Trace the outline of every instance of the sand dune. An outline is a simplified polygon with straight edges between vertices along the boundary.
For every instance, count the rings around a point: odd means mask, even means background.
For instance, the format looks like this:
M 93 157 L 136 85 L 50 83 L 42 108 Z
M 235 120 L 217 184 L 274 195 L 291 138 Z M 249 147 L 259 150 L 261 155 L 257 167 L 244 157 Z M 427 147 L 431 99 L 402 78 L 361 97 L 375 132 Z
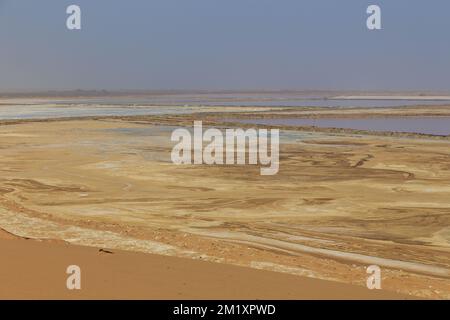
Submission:
M 0 240 L 1 263 L 0 268 L 0 299 L 403 299 L 407 297 L 380 290 L 371 290 L 361 287 L 273 272 L 174 257 L 118 251 L 26 240 L 8 240 L 2 239 L 7 232 L 0 232 L 3 236 Z M 81 269 L 81 290 L 70 290 L 66 288 L 67 266 L 77 264 Z

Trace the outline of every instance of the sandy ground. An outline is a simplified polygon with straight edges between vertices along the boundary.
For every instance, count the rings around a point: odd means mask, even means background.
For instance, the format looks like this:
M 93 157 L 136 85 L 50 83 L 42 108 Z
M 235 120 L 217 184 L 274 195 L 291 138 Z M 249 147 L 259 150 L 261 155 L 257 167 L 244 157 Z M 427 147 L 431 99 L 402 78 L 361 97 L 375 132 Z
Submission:
M 361 287 L 267 271 L 174 257 L 118 251 L 113 251 L 55 243 L 41 242 L 29 240 L 4 240 L 12 236 L 0 231 L 0 251 L 2 255 L 2 261 L 0 269 L 0 299 L 403 299 L 407 297 L 380 290 L 369 290 Z M 68 290 L 66 286 L 67 277 L 66 268 L 74 263 L 81 268 L 81 290 Z
M 64 240 L 74 245 L 84 245 L 115 250 L 125 250 L 194 259 L 185 263 L 205 263 L 196 260 L 219 262 L 243 275 L 240 279 L 247 279 L 247 272 L 265 276 L 254 269 L 263 269 L 277 272 L 268 274 L 292 281 L 310 281 L 306 277 L 356 285 L 365 293 L 366 267 L 374 263 L 382 267 L 383 289 L 403 294 L 428 298 L 450 298 L 450 226 L 449 141 L 297 132 L 286 132 L 290 140 L 282 145 L 280 172 L 277 176 L 263 177 L 259 175 L 259 167 L 175 166 L 170 162 L 170 127 L 150 125 L 158 118 L 147 117 L 136 122 L 113 120 L 79 120 L 15 124 L 0 127 L 0 227 L 18 236 L 34 238 Z M 43 251 L 57 260 L 66 258 L 54 254 L 60 250 L 78 252 L 80 259 L 91 254 L 100 259 L 92 259 L 93 267 L 98 269 L 106 255 L 98 255 L 98 249 L 83 249 L 54 242 L 37 244 L 21 240 L 1 243 L 9 248 L 0 252 L 28 258 L 20 246 L 37 246 L 31 252 Z M 133 257 L 149 261 L 166 258 L 140 254 L 117 253 L 113 257 L 123 257 L 123 270 L 135 267 L 136 263 L 125 263 Z M 306 297 L 304 288 L 299 291 L 284 283 L 296 298 Z M 12 269 L 3 264 L 0 271 L 3 278 L 7 278 Z M 16 279 L 12 276 L 6 288 L 12 293 Z M 19 258 L 6 258 L 13 265 L 21 262 Z M 188 293 L 200 298 L 203 289 Z M 221 265 L 206 263 L 211 268 L 227 268 Z M 229 265 L 245 266 L 253 269 L 235 269 Z M 235 288 L 231 286 L 221 294 L 231 294 Z M 143 287 L 141 297 L 151 294 Z M 25 283 L 16 295 L 26 292 Z M 122 278 L 112 270 L 111 277 Z M 44 258 L 43 267 L 49 263 Z

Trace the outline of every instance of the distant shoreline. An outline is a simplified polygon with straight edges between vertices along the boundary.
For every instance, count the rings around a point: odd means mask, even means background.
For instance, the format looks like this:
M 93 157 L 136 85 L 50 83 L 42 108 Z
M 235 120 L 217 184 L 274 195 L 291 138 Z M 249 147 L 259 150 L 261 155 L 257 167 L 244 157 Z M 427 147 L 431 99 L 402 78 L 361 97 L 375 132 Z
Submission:
M 314 97 L 321 99 L 328 99 L 333 100 L 337 99 L 348 100 L 416 100 L 450 100 L 450 92 L 438 91 L 367 91 L 363 90 L 359 91 L 345 90 L 204 90 L 163 89 L 159 90 L 38 90 L 22 91 L 16 90 L 0 91 L 0 99 L 7 98 L 69 98 L 104 97 L 155 96 L 199 95 L 203 96 L 208 95 L 251 95 L 268 96 L 273 95 L 291 97 L 296 96 L 310 99 Z
M 443 95 L 445 96 L 425 96 L 419 95 L 421 96 L 387 95 L 359 96 L 355 95 L 357 96 L 340 96 L 334 97 L 328 100 L 398 100 L 409 101 L 413 100 L 432 101 L 450 101 L 450 94 L 449 96 Z

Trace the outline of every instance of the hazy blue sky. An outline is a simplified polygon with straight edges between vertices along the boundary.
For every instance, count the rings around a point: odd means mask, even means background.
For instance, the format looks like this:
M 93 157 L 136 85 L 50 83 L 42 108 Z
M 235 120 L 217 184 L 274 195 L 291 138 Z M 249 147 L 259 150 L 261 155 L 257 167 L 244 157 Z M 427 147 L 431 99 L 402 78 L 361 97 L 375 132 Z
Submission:
M 372 0 L 173 0 L 0 0 L 0 90 L 74 89 L 327 89 L 407 90 L 411 89 L 450 90 L 450 0 Z M 70 31 L 66 29 L 66 6 L 77 3 L 82 9 L 82 31 Z M 366 9 L 369 4 L 381 5 L 383 31 L 369 31 L 366 27 Z

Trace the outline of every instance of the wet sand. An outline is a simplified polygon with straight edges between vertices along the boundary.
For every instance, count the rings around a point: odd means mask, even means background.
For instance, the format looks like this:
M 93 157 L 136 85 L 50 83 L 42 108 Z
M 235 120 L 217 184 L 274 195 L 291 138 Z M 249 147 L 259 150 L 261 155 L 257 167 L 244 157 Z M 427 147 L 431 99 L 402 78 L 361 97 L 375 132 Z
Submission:
M 450 204 L 448 197 L 450 190 L 450 142 L 445 139 L 435 140 L 422 137 L 401 138 L 346 133 L 307 132 L 295 130 L 284 131 L 285 142 L 281 145 L 280 172 L 277 176 L 265 177 L 259 176 L 259 166 L 199 166 L 177 167 L 170 162 L 170 126 L 187 125 L 196 117 L 204 118 L 205 123 L 220 123 L 220 115 L 206 114 L 188 116 L 120 118 L 42 122 L 25 122 L 0 126 L 0 227 L 17 236 L 44 239 L 64 240 L 72 245 L 45 242 L 41 249 L 68 250 L 76 245 L 140 252 L 139 257 L 154 254 L 184 258 L 220 263 L 221 268 L 237 265 L 253 269 L 232 269 L 258 273 L 254 269 L 275 271 L 282 277 L 297 277 L 298 281 L 310 281 L 306 277 L 353 285 L 365 292 L 366 266 L 376 263 L 382 267 L 383 289 L 407 295 L 429 298 L 450 298 Z M 304 291 L 291 291 L 296 298 L 306 297 Z M 0 271 L 4 278 L 8 273 L 3 267 Z M 12 240 L 22 246 L 28 242 Z M 21 251 L 10 248 L 4 252 Z M 84 249 L 96 253 L 99 249 Z

